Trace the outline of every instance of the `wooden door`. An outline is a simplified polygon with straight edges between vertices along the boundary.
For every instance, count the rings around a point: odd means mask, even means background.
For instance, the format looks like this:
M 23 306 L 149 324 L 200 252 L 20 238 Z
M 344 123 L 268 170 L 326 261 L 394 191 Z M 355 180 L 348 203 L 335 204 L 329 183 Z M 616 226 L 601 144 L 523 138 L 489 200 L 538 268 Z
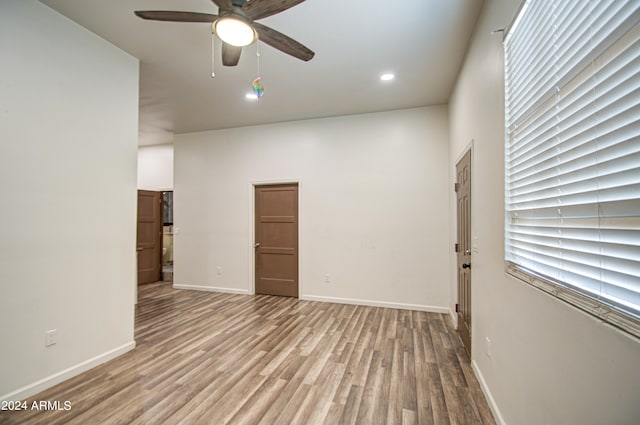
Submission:
M 298 297 L 298 184 L 278 184 L 278 185 L 255 186 L 255 289 L 257 294 L 262 294 Z
M 162 192 L 139 190 L 138 195 L 137 243 L 138 265 L 138 284 L 157 282 L 161 280 L 162 235 L 162 222 L 163 218 L 162 201 Z
M 456 244 L 458 281 L 458 302 L 456 306 L 458 321 L 458 331 L 467 353 L 471 354 L 471 151 L 469 150 L 457 164 L 456 169 L 457 219 L 457 227 L 458 243 Z

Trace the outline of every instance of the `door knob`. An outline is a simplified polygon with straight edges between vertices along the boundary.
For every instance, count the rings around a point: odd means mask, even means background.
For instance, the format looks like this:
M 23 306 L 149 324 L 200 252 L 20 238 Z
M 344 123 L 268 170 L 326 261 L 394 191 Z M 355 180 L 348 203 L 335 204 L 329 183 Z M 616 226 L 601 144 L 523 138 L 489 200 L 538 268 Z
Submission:
M 470 249 L 466 249 L 465 251 L 465 255 L 470 255 L 471 253 Z
M 258 248 L 260 245 L 259 241 L 258 243 L 257 241 L 254 245 L 254 248 Z
M 471 264 L 469 263 L 463 263 L 462 266 L 463 269 L 469 269 L 471 268 Z

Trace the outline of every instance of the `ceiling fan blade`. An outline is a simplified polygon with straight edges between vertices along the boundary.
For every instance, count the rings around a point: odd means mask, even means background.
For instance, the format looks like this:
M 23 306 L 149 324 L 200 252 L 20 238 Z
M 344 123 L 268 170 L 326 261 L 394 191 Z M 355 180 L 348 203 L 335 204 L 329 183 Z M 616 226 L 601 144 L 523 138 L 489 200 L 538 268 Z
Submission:
M 279 32 L 267 26 L 254 22 L 253 25 L 258 34 L 258 39 L 275 48 L 281 51 L 304 61 L 308 61 L 314 57 L 315 53 L 302 44 Z
M 194 22 L 213 23 L 218 17 L 217 15 L 211 14 L 191 12 L 173 11 L 135 11 L 134 14 L 143 19 L 160 21 L 183 22 Z
M 233 4 L 232 6 L 231 0 L 212 0 L 213 3 L 217 5 L 219 9 L 226 10 L 232 10 L 233 8 Z
M 292 7 L 306 0 L 251 0 L 242 7 L 242 9 L 251 19 L 256 20 L 260 19 L 279 13 Z
M 222 42 L 222 59 L 223 65 L 228 66 L 235 66 L 238 64 L 242 50 L 242 47 L 238 47 Z

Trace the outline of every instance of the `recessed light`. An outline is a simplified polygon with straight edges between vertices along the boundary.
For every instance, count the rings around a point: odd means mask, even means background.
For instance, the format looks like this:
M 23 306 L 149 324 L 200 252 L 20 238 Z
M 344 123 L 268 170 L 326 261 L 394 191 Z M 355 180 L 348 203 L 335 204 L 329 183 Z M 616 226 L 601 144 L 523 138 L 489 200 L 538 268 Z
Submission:
M 258 96 L 254 93 L 247 93 L 245 96 L 246 99 L 253 100 L 257 100 L 258 98 Z
M 394 74 L 390 73 L 385 73 L 380 76 L 380 80 L 385 81 L 389 81 L 394 79 Z

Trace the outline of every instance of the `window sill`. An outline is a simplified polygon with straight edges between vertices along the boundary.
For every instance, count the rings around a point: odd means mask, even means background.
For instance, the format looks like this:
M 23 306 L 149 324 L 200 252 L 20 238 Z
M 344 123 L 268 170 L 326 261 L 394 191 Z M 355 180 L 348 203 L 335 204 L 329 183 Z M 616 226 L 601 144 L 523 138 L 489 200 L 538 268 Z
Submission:
M 582 292 L 576 288 L 557 282 L 552 281 L 529 270 L 507 261 L 505 267 L 505 273 L 535 287 L 603 321 L 631 335 L 636 338 L 640 338 L 640 317 L 631 312 L 626 311 L 615 306 L 607 304 L 602 301 L 595 298 L 589 294 Z

